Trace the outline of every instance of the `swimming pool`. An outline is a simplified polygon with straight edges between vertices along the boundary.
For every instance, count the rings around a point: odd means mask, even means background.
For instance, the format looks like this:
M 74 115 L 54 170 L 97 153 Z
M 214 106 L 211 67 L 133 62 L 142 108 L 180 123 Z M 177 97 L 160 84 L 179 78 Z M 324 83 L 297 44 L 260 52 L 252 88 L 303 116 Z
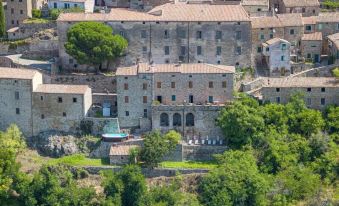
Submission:
M 112 142 L 119 142 L 127 139 L 128 135 L 129 134 L 121 133 L 113 133 L 111 134 L 102 134 L 103 141 Z

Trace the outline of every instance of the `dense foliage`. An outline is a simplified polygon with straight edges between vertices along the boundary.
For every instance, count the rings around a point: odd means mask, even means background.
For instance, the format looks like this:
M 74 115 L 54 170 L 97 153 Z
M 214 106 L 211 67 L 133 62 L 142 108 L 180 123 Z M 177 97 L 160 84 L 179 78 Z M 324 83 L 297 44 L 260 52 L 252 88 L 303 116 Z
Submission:
M 170 152 L 174 150 L 176 146 L 179 142 L 181 138 L 180 134 L 172 130 L 167 133 L 163 135 L 158 131 L 154 131 L 146 135 L 145 136 L 144 142 L 144 146 L 141 151 L 141 160 L 144 161 L 145 165 L 149 167 L 154 167 L 158 165 L 164 158 L 164 156 L 169 154 Z
M 5 16 L 3 4 L 2 0 L 0 0 L 0 38 L 1 38 L 5 37 L 6 33 L 6 25 Z
M 76 59 L 79 64 L 91 65 L 98 69 L 100 65 L 105 61 L 113 60 L 118 57 L 122 55 L 128 44 L 126 39 L 120 35 L 113 35 L 113 31 L 111 27 L 102 23 L 96 22 L 82 22 L 74 25 L 68 30 L 67 35 L 67 41 L 65 44 L 65 48 L 67 53 Z

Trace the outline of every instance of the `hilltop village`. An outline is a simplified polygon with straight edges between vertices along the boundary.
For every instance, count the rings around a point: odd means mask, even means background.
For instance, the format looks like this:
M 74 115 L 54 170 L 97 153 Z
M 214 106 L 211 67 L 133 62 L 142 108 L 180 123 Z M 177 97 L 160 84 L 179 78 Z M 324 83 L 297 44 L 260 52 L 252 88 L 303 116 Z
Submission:
M 191 161 L 213 162 L 216 156 L 233 149 L 239 149 L 246 144 L 260 144 L 254 140 L 259 130 L 270 136 L 272 125 L 278 126 L 284 119 L 265 120 L 265 129 L 258 126 L 260 119 L 251 119 L 250 114 L 273 105 L 271 110 L 260 113 L 264 119 L 269 117 L 269 112 L 289 111 L 291 104 L 299 119 L 294 122 L 286 119 L 286 127 L 279 127 L 280 135 L 287 131 L 306 136 L 317 134 L 318 130 L 306 130 L 304 124 L 297 133 L 296 125 L 317 120 L 319 114 L 327 118 L 331 110 L 335 111 L 331 117 L 335 123 L 327 126 L 319 120 L 320 129 L 325 135 L 338 134 L 339 76 L 339 5 L 338 1 L 322 0 L 16 0 L 2 0 L 0 56 L 0 132 L 16 125 L 30 148 L 53 157 L 78 154 L 84 149 L 76 144 L 80 142 L 88 146 L 88 136 L 97 138 L 96 146 L 87 153 L 86 158 L 99 158 L 108 159 L 108 166 L 119 167 L 132 161 L 150 162 L 151 168 L 157 168 L 162 161 L 184 162 Z M 167 143 L 178 137 L 176 142 L 163 155 L 160 150 L 153 153 L 158 159 L 147 159 L 143 148 L 156 147 L 159 142 L 151 142 L 146 139 L 152 135 L 165 139 Z M 151 177 L 175 175 L 175 170 L 142 171 Z M 205 173 L 209 171 L 180 170 L 181 173 Z M 302 102 L 303 110 L 296 107 L 298 100 Z M 88 171 L 96 174 L 98 169 L 90 167 Z M 234 205 L 253 205 L 236 203 L 232 200 Z M 231 109 L 239 108 L 240 114 Z M 299 117 L 305 111 L 313 111 Z M 240 110 L 246 107 L 254 110 Z

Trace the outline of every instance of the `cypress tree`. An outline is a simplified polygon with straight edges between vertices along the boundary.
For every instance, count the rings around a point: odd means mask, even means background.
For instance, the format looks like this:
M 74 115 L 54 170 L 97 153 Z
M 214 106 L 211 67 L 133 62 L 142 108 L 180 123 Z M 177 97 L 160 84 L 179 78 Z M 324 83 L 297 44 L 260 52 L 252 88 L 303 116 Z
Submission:
M 2 0 L 0 0 L 0 38 L 1 38 L 5 37 L 6 33 L 6 28 L 5 17 L 4 10 L 2 2 Z

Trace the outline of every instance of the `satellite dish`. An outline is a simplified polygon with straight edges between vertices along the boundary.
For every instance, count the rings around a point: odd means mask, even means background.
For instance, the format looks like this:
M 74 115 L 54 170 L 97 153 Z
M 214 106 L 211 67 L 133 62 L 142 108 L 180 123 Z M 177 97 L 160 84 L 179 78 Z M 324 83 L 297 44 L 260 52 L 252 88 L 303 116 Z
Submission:
M 278 12 L 278 8 L 273 9 L 276 11 L 274 12 Z
M 272 30 L 274 34 L 276 31 L 275 29 Z

